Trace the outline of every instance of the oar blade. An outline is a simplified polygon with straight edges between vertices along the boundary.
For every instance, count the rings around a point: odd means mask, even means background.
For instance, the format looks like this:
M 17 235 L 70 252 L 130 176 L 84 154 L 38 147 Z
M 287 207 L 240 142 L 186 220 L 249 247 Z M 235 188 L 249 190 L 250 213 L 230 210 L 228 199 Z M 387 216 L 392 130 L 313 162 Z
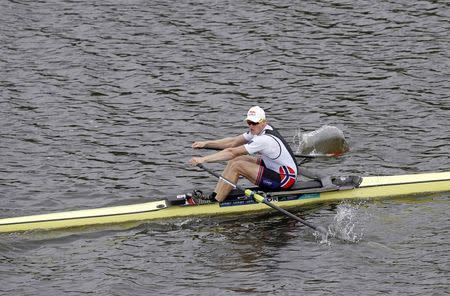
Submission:
M 349 145 L 342 131 L 338 127 L 327 125 L 325 125 L 320 128 L 312 132 L 304 133 L 299 132 L 295 139 L 297 150 L 296 156 L 315 158 L 316 157 L 336 157 L 343 154 L 349 150 Z

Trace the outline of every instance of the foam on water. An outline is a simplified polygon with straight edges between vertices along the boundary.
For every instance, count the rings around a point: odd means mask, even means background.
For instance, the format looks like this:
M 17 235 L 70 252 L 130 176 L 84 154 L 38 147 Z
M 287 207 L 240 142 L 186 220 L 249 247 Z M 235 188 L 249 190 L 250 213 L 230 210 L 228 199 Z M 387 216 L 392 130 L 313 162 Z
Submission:
M 370 216 L 367 211 L 365 211 L 363 207 L 365 202 L 363 201 L 356 203 L 352 203 L 345 201 L 337 206 L 335 215 L 333 218 L 333 222 L 329 225 L 327 234 L 323 234 L 315 232 L 314 235 L 319 239 L 320 237 L 320 244 L 324 244 L 331 245 L 331 238 L 339 238 L 339 240 L 353 243 L 357 243 L 364 238 L 365 231 L 365 227 L 367 220 Z

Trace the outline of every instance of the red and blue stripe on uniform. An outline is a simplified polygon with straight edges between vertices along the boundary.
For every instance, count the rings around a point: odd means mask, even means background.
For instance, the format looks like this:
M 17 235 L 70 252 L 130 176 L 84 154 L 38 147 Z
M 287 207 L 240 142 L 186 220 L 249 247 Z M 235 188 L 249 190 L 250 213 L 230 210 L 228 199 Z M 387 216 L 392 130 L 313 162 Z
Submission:
M 281 179 L 280 183 L 280 187 L 284 189 L 288 189 L 294 185 L 296 180 L 296 175 L 294 169 L 290 168 L 292 167 L 285 166 L 281 166 L 279 169 L 280 179 Z

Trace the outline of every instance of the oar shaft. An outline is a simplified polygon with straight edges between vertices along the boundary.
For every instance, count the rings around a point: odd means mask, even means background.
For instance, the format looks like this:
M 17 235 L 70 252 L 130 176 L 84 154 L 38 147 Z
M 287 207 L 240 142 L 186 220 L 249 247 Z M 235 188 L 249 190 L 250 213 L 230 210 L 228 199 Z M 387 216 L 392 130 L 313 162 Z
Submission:
M 238 186 L 238 185 L 230 181 L 222 176 L 211 170 L 207 168 L 201 164 L 198 164 L 198 168 L 199 167 L 211 174 L 219 179 L 223 181 L 234 188 L 235 189 L 243 190 Z
M 248 189 L 247 190 L 246 195 L 251 197 L 253 198 L 257 201 L 261 203 L 263 203 L 270 207 L 279 211 L 290 217 L 315 230 L 320 232 L 327 233 L 327 232 L 323 227 L 314 225 L 301 218 L 282 208 L 274 204 L 269 202 L 267 199 L 260 195 Z
M 245 195 L 250 197 L 254 199 L 259 203 L 263 203 L 272 208 L 281 212 L 286 215 L 315 230 L 324 233 L 322 234 L 327 234 L 327 230 L 320 226 L 317 226 L 310 223 L 297 216 L 282 208 L 271 203 L 265 198 L 259 194 L 249 189 L 244 189 L 238 185 L 228 180 L 224 177 L 207 168 L 201 164 L 197 165 L 199 167 L 216 177 L 224 181 L 230 185 L 234 188 L 239 190 L 244 191 Z

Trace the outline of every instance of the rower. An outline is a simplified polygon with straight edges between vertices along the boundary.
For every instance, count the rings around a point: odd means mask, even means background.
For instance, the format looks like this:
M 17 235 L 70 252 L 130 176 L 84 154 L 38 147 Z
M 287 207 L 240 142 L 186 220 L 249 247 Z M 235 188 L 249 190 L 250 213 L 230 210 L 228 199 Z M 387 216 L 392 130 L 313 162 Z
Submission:
M 202 157 L 193 157 L 189 162 L 194 166 L 205 163 L 212 162 L 228 161 L 227 165 L 223 172 L 222 176 L 231 182 L 237 183 L 240 176 L 244 177 L 263 190 L 271 191 L 286 190 L 292 187 L 296 183 L 298 171 L 297 170 L 297 163 L 294 154 L 288 144 L 275 128 L 268 124 L 264 111 L 260 106 L 255 106 L 250 108 L 244 121 L 247 123 L 249 130 L 245 133 L 238 136 L 206 141 L 197 141 L 192 144 L 192 148 L 199 149 L 207 148 L 220 150 L 221 151 Z M 194 196 L 197 200 L 220 201 L 226 200 L 225 199 L 233 188 L 223 180 L 219 180 L 213 193 L 209 197 L 194 191 Z

